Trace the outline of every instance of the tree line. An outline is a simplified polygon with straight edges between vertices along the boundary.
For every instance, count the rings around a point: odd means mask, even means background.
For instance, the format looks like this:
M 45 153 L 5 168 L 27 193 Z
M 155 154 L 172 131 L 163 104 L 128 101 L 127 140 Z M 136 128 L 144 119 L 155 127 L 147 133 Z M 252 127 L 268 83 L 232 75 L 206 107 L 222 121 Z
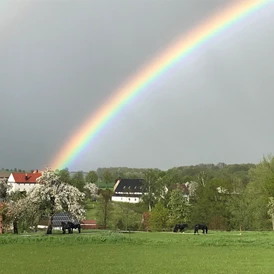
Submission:
M 186 222 L 192 226 L 196 223 L 204 222 L 208 225 L 210 229 L 227 230 L 267 230 L 274 229 L 274 160 L 273 156 L 264 157 L 260 164 L 230 164 L 220 163 L 216 165 L 212 164 L 201 164 L 193 166 L 189 166 L 175 167 L 166 171 L 155 169 L 104 168 L 100 169 L 101 177 L 107 170 L 111 178 L 143 178 L 145 193 L 142 198 L 142 203 L 138 205 L 120 205 L 124 211 L 129 211 L 132 213 L 142 213 L 142 223 L 139 222 L 139 228 L 143 230 L 146 222 L 147 229 L 154 230 L 171 230 L 175 223 Z M 115 220 L 114 227 L 119 223 L 120 227 L 126 227 L 125 223 L 129 221 L 122 217 Z M 137 220 L 131 220 L 133 228 L 141 217 L 137 217 Z M 121 216 L 128 216 L 125 213 Z M 108 221 L 111 223 L 111 216 Z
M 44 172 L 41 179 L 43 183 L 39 188 L 28 193 L 15 193 L 8 195 L 4 180 L 0 180 L 0 196 L 6 200 L 6 207 L 2 208 L 2 214 L 6 223 L 17 222 L 24 228 L 37 225 L 42 217 L 48 217 L 48 228 L 50 232 L 50 219 L 54 213 L 63 210 L 72 212 L 80 219 L 85 219 L 85 201 L 90 200 L 95 202 L 98 210 L 97 221 L 103 227 L 117 229 L 170 230 L 177 223 L 187 222 L 191 225 L 202 222 L 207 224 L 210 229 L 227 230 L 269 230 L 274 228 L 274 160 L 273 156 L 264 157 L 260 164 L 234 164 L 228 165 L 224 163 L 215 164 L 202 164 L 190 166 L 175 167 L 166 171 L 155 169 L 139 169 L 123 167 L 115 168 L 100 168 L 96 171 L 89 171 L 86 175 L 81 171 L 71 174 L 68 169 Z M 117 178 L 140 178 L 144 180 L 144 193 L 141 204 L 116 203 L 111 201 L 112 188 Z

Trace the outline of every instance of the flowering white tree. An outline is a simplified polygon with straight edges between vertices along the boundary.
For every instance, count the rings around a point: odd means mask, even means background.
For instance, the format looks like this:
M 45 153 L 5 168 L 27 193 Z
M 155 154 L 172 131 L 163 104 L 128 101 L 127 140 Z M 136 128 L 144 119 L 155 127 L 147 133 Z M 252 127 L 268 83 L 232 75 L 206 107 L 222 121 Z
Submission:
M 47 234 L 52 234 L 52 218 L 55 213 L 62 211 L 68 212 L 74 215 L 77 219 L 82 220 L 85 214 L 82 204 L 85 194 L 81 192 L 75 187 L 61 181 L 59 175 L 55 172 L 47 170 L 37 180 L 38 184 L 24 197 L 14 201 L 9 201 L 8 206 L 7 215 L 17 227 L 17 221 L 24 225 L 37 225 L 42 216 L 46 216 L 49 218 Z
M 98 190 L 99 190 L 97 186 L 95 185 L 97 184 L 91 183 L 87 183 L 84 187 L 85 193 L 86 191 L 87 197 L 88 197 L 92 200 L 97 200 L 99 196 L 98 194 Z
M 7 196 L 8 190 L 10 187 L 7 182 L 8 180 L 5 178 L 1 178 L 0 181 L 0 198 L 5 199 Z
M 54 213 L 62 211 L 66 211 L 72 214 L 80 220 L 84 218 L 85 212 L 81 204 L 85 198 L 85 194 L 79 191 L 77 188 L 65 183 L 60 180 L 60 176 L 56 173 L 47 169 L 37 180 L 39 184 L 29 192 L 28 197 L 31 201 L 31 203 L 37 207 L 40 211 L 42 210 L 49 218 L 47 234 L 52 234 L 52 218 Z
M 6 203 L 4 208 L 5 224 L 6 228 L 8 228 L 12 225 L 13 225 L 14 233 L 18 233 L 18 221 L 24 230 L 29 228 L 29 226 L 36 225 L 38 224 L 40 217 L 38 213 L 37 208 L 32 206 L 30 198 L 27 195 L 26 197 L 20 198 L 17 200 L 10 200 Z

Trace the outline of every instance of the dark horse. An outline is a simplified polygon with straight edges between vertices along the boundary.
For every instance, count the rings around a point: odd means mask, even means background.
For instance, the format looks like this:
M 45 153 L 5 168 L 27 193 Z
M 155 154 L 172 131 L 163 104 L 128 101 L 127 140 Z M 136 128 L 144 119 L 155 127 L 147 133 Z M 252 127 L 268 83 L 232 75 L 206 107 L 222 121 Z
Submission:
M 184 232 L 184 229 L 188 227 L 188 224 L 176 224 L 174 227 L 173 232 L 178 232 L 179 229 L 181 231 L 179 232 Z
M 61 222 L 63 234 L 67 233 L 66 232 L 66 229 L 68 229 L 68 233 L 71 234 L 73 233 L 73 229 L 78 229 L 78 232 L 81 233 L 81 228 L 80 224 L 75 224 L 71 222 L 66 222 L 68 223 L 62 222 Z
M 208 227 L 204 224 L 196 224 L 194 227 L 194 236 L 196 233 L 199 234 L 198 231 L 199 229 L 203 230 L 203 234 L 208 233 Z

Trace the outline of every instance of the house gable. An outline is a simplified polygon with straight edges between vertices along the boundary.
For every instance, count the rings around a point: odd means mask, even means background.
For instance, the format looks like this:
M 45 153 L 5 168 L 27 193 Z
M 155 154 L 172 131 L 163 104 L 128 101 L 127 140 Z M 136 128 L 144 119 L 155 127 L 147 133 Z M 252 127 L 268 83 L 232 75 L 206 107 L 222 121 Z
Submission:
M 13 174 L 11 173 L 8 179 L 8 182 L 11 183 L 15 183 L 15 180 Z

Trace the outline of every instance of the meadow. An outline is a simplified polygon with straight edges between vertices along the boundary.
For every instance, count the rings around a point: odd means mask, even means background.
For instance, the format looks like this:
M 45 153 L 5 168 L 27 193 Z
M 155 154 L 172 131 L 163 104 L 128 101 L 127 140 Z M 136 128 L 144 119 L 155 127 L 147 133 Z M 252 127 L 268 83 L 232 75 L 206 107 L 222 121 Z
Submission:
M 191 230 L 184 234 L 168 232 L 155 233 L 147 232 L 118 233 L 103 231 L 87 231 L 87 232 L 62 235 L 60 231 L 55 231 L 53 235 L 45 235 L 44 233 L 15 235 L 0 235 L 0 242 L 0 273 L 119 273 L 228 273 L 273 273 L 274 241 L 274 232 L 242 232 L 241 236 L 238 232 L 211 232 L 206 235 L 193 235 Z

